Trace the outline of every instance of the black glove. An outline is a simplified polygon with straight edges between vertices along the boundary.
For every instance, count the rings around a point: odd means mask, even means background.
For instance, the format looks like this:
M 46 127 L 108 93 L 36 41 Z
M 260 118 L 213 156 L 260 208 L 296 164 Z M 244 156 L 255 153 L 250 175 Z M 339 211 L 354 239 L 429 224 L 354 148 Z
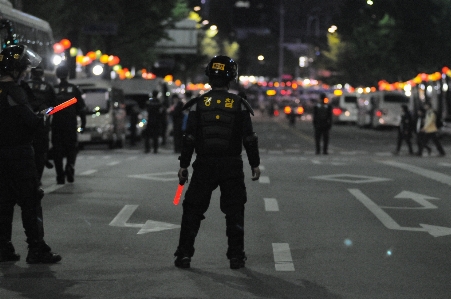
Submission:
M 180 185 L 184 185 L 188 180 L 188 170 L 185 168 L 180 168 L 178 174 L 179 179 L 179 183 Z

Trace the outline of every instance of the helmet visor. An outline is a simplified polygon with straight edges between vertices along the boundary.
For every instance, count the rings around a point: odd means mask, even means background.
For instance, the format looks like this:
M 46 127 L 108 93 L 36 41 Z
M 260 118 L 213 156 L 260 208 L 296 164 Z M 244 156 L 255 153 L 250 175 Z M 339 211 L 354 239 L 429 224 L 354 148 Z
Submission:
M 33 68 L 37 67 L 40 63 L 42 60 L 42 58 L 35 52 L 29 48 L 27 47 L 24 48 L 23 58 L 28 59 L 30 62 L 30 67 Z

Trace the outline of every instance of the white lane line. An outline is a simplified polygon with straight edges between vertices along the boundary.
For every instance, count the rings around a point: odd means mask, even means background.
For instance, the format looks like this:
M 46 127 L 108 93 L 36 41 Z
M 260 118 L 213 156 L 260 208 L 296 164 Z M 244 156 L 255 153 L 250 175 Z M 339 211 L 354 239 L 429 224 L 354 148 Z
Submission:
M 264 171 L 265 170 L 265 166 L 261 165 L 259 167 L 261 171 Z
M 274 198 L 264 198 L 265 206 L 265 210 L 269 212 L 275 212 L 279 211 L 279 208 L 277 200 Z
M 260 176 L 259 181 L 259 183 L 268 184 L 270 183 L 270 180 L 268 176 Z
M 65 186 L 63 185 L 54 184 L 45 188 L 43 188 L 44 192 L 44 194 L 52 193 L 53 192 Z
M 112 166 L 116 165 L 120 163 L 120 161 L 114 161 L 109 163 L 108 162 L 107 166 Z
M 278 271 L 295 271 L 290 250 L 289 245 L 288 243 L 272 243 L 274 257 L 275 265 L 275 270 Z
M 93 169 L 92 170 L 88 170 L 79 174 L 79 175 L 84 176 L 90 175 L 98 171 L 99 170 Z
M 132 156 L 130 157 L 129 157 L 125 160 L 134 160 L 138 158 L 137 156 Z
M 451 176 L 446 175 L 438 172 L 433 171 L 423 168 L 407 164 L 394 161 L 380 161 L 380 163 L 400 168 L 411 172 L 431 179 L 448 185 L 451 186 Z

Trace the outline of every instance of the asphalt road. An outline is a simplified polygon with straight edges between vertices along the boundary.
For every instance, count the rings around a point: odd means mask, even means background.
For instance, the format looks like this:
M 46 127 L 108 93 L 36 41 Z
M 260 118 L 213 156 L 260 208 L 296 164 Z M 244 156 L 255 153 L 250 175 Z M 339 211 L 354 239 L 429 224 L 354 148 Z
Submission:
M 177 246 L 182 208 L 171 203 L 177 184 L 178 161 L 169 144 L 157 154 L 144 154 L 142 147 L 110 150 L 102 146 L 88 146 L 78 155 L 75 184 L 55 185 L 54 170 L 45 169 L 43 184 L 46 194 L 43 203 L 46 240 L 53 249 L 64 257 L 61 263 L 53 265 L 29 265 L 25 263 L 26 245 L 18 208 L 15 215 L 13 242 L 22 259 L 15 263 L 0 264 L 0 298 L 215 298 L 310 298 L 314 299 L 409 298 L 450 298 L 451 290 L 451 204 L 449 200 L 451 181 L 451 140 L 442 140 L 448 156 L 439 158 L 435 149 L 431 156 L 417 157 L 408 155 L 404 145 L 399 156 L 392 156 L 396 140 L 396 130 L 373 131 L 348 125 L 337 125 L 332 128 L 330 155 L 314 155 L 312 124 L 307 119 L 290 128 L 284 118 L 265 118 L 256 116 L 253 123 L 260 139 L 262 176 L 258 182 L 251 182 L 251 172 L 247 162 L 245 171 L 248 197 L 245 222 L 246 269 L 230 270 L 226 255 L 225 219 L 219 208 L 219 191 L 214 191 L 211 204 L 196 240 L 196 252 L 188 271 L 173 266 L 173 254 Z

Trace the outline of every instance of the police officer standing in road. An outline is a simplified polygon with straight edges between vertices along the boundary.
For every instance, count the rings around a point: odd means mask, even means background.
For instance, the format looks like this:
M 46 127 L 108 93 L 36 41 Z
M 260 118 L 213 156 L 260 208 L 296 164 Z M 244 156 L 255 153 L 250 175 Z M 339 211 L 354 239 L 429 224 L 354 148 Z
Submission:
M 83 133 L 86 124 L 85 107 L 85 103 L 82 97 L 82 93 L 76 85 L 72 84 L 67 81 L 69 71 L 67 67 L 63 65 L 56 68 L 56 76 L 60 79 L 60 83 L 55 88 L 58 105 L 74 97 L 77 99 L 77 103 L 53 115 L 51 127 L 52 129 L 52 136 L 53 152 L 56 174 L 57 184 L 65 184 L 65 178 L 70 183 L 74 182 L 76 155 L 77 157 L 77 129 L 78 131 L 77 114 L 81 119 L 81 133 Z M 63 170 L 63 159 L 65 155 L 67 159 L 65 168 Z
M 41 112 L 37 115 L 33 112 L 25 91 L 19 84 L 29 66 L 36 67 L 42 59 L 35 52 L 22 45 L 13 45 L 5 48 L 0 55 L 0 181 L 0 262 L 17 261 L 21 258 L 16 252 L 11 241 L 14 206 L 19 205 L 22 211 L 22 223 L 27 238 L 28 250 L 26 262 L 30 264 L 39 263 L 55 263 L 61 260 L 61 256 L 52 252 L 50 247 L 44 241 L 43 217 L 41 203 L 44 193 L 38 186 L 37 174 L 32 142 L 38 128 L 43 125 L 43 119 L 45 112 Z
M 315 134 L 316 153 L 317 155 L 321 153 L 321 137 L 323 140 L 323 149 L 322 153 L 326 155 L 328 154 L 329 132 L 332 126 L 332 109 L 328 102 L 329 101 L 325 94 L 321 94 L 319 103 L 314 107 L 313 116 L 313 122 Z
M 43 67 L 39 66 L 31 69 L 31 80 L 27 82 L 29 87 L 31 90 L 33 97 L 29 98 L 31 106 L 34 112 L 38 112 L 50 107 L 56 106 L 56 96 L 52 86 L 44 81 L 44 72 Z M 47 161 L 47 156 L 49 147 L 50 118 L 47 118 L 45 122 L 39 129 L 33 141 L 33 146 L 35 154 L 35 160 L 38 173 L 38 180 L 40 183 L 44 168 Z
M 154 153 L 158 153 L 159 141 L 159 137 L 161 132 L 163 113 L 164 108 L 162 104 L 158 98 L 158 91 L 154 90 L 152 94 L 152 98 L 150 98 L 147 104 L 147 110 L 148 114 L 147 121 L 145 139 L 145 153 L 150 153 L 150 140 L 152 137 L 152 144 L 154 151 Z
M 253 112 L 249 104 L 238 95 L 228 92 L 230 82 L 236 80 L 238 73 L 237 64 L 230 58 L 226 56 L 214 56 L 206 67 L 206 71 L 212 90 L 186 103 L 184 109 L 190 108 L 186 132 L 183 136 L 182 149 L 180 157 L 179 181 L 183 182 L 188 179 L 188 168 L 191 162 L 192 155 L 195 149 L 197 156 L 193 164 L 193 174 L 183 202 L 183 212 L 179 242 L 175 255 L 175 266 L 181 268 L 189 268 L 191 260 L 195 250 L 194 245 L 199 228 L 210 203 L 212 193 L 219 185 L 221 192 L 220 207 L 226 218 L 226 234 L 228 238 L 228 244 L 227 257 L 230 261 L 230 269 L 237 269 L 244 267 L 246 259 L 244 248 L 244 209 L 247 199 L 241 152 L 244 145 L 252 172 L 252 180 L 258 180 L 260 175 L 259 165 L 260 161 L 257 136 L 254 132 L 250 116 Z

